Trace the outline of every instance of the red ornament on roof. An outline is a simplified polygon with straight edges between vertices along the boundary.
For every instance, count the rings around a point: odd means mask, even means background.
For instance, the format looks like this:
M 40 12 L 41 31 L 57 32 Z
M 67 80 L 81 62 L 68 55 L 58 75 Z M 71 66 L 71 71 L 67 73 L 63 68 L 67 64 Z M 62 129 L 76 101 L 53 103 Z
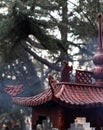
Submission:
M 69 66 L 67 61 L 62 62 L 64 63 L 64 65 L 61 71 L 61 82 L 69 82 L 70 80 L 70 74 L 73 68 L 71 67 L 73 66 Z
M 102 38 L 102 16 L 100 13 L 98 16 L 99 25 L 98 28 L 98 46 L 97 51 L 94 57 L 93 56 L 93 61 L 95 65 L 95 66 L 93 70 L 94 77 L 96 80 L 96 85 L 98 85 L 103 86 L 103 53 Z

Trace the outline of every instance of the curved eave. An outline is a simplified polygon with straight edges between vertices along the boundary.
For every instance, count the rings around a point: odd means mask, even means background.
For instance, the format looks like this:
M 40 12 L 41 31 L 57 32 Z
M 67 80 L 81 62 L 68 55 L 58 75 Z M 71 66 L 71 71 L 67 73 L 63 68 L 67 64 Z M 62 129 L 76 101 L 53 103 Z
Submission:
M 51 89 L 48 89 L 43 92 L 35 96 L 29 97 L 12 97 L 13 104 L 14 103 L 18 105 L 29 106 L 37 106 L 45 103 L 51 100 L 52 98 L 52 94 Z

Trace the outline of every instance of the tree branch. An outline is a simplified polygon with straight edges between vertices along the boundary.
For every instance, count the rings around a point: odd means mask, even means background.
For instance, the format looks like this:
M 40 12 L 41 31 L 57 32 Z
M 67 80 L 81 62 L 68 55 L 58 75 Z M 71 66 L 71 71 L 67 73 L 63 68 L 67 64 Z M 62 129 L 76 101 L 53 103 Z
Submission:
M 28 42 L 35 47 L 39 49 L 44 49 L 44 47 L 38 43 L 32 40 L 31 38 L 27 37 L 26 40 Z
M 47 60 L 42 58 L 35 53 L 29 48 L 28 49 L 28 45 L 24 44 L 22 44 L 22 45 L 26 51 L 30 54 L 37 60 L 43 64 L 44 64 L 50 68 L 57 71 L 60 71 L 62 69 L 60 67 L 56 66 L 56 63 L 51 63 L 47 61 Z

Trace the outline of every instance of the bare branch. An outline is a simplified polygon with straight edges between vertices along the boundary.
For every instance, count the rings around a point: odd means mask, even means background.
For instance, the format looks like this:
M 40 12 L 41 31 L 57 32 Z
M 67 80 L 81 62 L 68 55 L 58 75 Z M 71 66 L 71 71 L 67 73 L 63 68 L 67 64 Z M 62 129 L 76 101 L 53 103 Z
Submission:
M 51 63 L 47 61 L 47 60 L 42 58 L 35 53 L 29 48 L 28 49 L 28 45 L 26 44 L 22 44 L 22 45 L 26 51 L 30 54 L 37 60 L 43 64 L 44 64 L 50 68 L 57 71 L 60 71 L 62 69 L 60 67 L 56 66 L 56 63 Z
M 31 38 L 27 37 L 26 40 L 28 42 L 35 47 L 39 49 L 44 49 L 44 47 L 40 44 L 32 40 Z

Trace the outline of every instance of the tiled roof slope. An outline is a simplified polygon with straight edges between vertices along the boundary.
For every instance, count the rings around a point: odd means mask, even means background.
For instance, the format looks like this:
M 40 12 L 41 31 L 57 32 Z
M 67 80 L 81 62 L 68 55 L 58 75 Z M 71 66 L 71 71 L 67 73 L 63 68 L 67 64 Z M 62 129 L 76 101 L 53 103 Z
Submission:
M 29 97 L 12 97 L 13 102 L 19 105 L 30 106 L 35 106 L 46 103 L 47 102 L 51 100 L 52 98 L 52 94 L 51 89 L 48 89 L 43 92 L 35 96 Z
M 103 88 L 98 86 L 92 85 L 82 84 L 62 82 L 58 83 L 57 82 L 51 75 L 49 78 L 50 88 L 39 94 L 35 96 L 29 97 L 13 97 L 13 102 L 19 105 L 32 106 L 37 106 L 41 104 L 44 104 L 49 101 L 53 100 L 53 101 L 58 103 L 59 104 L 64 104 L 68 107 L 81 107 L 85 106 L 86 107 L 90 107 L 103 106 Z
M 19 85 L 7 85 L 5 89 L 5 92 L 11 96 L 16 96 L 22 92 L 23 90 L 23 85 L 21 84 Z

